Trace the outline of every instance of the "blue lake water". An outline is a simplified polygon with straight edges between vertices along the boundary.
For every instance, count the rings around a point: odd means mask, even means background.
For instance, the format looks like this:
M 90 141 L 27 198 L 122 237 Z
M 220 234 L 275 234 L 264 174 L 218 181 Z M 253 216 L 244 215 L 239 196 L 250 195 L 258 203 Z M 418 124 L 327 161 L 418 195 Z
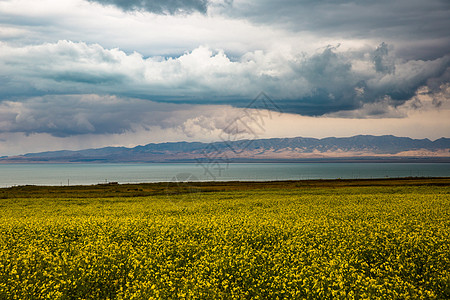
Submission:
M 0 165 L 0 187 L 6 187 L 18 185 L 89 185 L 108 182 L 131 183 L 158 182 L 194 180 L 208 181 L 213 180 L 222 181 L 298 180 L 307 179 L 325 179 L 380 178 L 415 177 L 450 177 L 450 163 L 444 163 L 231 163 L 227 165 L 208 166 L 186 163 L 170 163 L 158 164 L 153 164 L 6 164 Z

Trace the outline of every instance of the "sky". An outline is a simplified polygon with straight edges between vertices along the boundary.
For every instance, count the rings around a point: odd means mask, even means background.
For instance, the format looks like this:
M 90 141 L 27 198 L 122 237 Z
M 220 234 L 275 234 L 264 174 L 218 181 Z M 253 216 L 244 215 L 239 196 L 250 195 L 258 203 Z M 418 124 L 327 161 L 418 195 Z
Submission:
M 361 134 L 392 135 L 434 139 L 450 136 L 450 4 L 447 0 L 314 1 L 310 0 L 164 0 L 0 0 L 0 156 L 52 150 L 144 145 L 149 143 L 183 141 L 218 141 L 228 137 L 237 119 L 243 124 L 237 131 L 242 138 L 351 136 Z

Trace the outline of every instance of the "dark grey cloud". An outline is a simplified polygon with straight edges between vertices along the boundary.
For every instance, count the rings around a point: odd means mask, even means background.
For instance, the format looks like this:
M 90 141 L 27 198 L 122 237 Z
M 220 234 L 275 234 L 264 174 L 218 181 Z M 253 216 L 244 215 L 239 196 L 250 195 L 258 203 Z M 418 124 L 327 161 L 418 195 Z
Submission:
M 171 104 L 159 103 L 143 100 L 126 98 L 104 95 L 47 95 L 40 97 L 25 98 L 19 101 L 3 101 L 0 105 L 0 133 L 11 132 L 23 132 L 30 134 L 48 133 L 53 136 L 60 137 L 89 134 L 118 134 L 152 126 L 157 126 L 163 128 L 180 125 L 181 119 L 174 122 L 168 118 L 178 110 L 183 109 L 187 110 L 190 106 L 175 106 Z
M 393 59 L 389 59 L 388 52 L 388 46 L 387 44 L 383 42 L 375 51 L 374 53 L 373 60 L 375 66 L 375 70 L 378 72 L 385 74 L 391 74 L 395 72 L 395 65 Z
M 399 61 L 396 67 L 395 62 L 395 57 L 390 56 L 387 44 L 383 43 L 370 53 L 339 53 L 335 47 L 328 47 L 321 52 L 293 63 L 292 68 L 296 74 L 292 78 L 304 78 L 310 87 L 307 92 L 291 99 L 285 99 L 281 102 L 284 112 L 298 113 L 304 115 L 321 115 L 334 112 L 353 110 L 358 109 L 367 104 L 378 103 L 387 103 L 391 106 L 395 107 L 403 104 L 414 96 L 420 87 L 431 85 L 430 92 L 438 93 L 444 84 L 449 83 L 450 63 L 450 55 L 431 61 Z M 357 70 L 356 66 L 362 62 L 366 63 L 367 69 Z M 371 57 L 369 61 L 359 60 L 361 56 Z M 367 112 L 376 115 L 376 110 Z
M 187 105 L 156 102 L 140 99 L 103 95 L 88 94 L 70 95 L 48 95 L 40 97 L 24 98 L 19 101 L 6 101 L 0 102 L 0 135 L 5 134 L 46 134 L 60 138 L 66 138 L 71 136 L 132 134 L 138 132 L 170 131 L 179 133 L 188 137 L 199 137 L 216 133 L 225 129 L 238 116 L 243 114 L 241 110 L 227 106 Z M 247 126 L 252 126 L 253 119 L 247 120 Z
M 441 57 L 449 52 L 450 46 L 450 17 L 450 1 L 442 0 L 384 0 L 376 1 L 364 0 L 360 1 L 348 0 L 329 0 L 325 1 L 303 0 L 283 0 L 277 1 L 261 0 L 259 1 L 244 1 L 234 2 L 232 6 L 225 6 L 222 13 L 239 18 L 244 18 L 267 25 L 278 25 L 296 32 L 312 32 L 321 37 L 348 39 L 373 39 L 397 44 L 396 52 L 409 59 L 429 59 Z
M 122 9 L 126 11 L 145 11 L 158 14 L 188 14 L 194 12 L 206 13 L 208 4 L 208 0 L 87 0 L 91 2 L 96 2 L 105 5 L 113 5 Z
M 114 99 L 108 99 L 111 103 L 106 104 L 99 101 L 98 97 L 65 95 L 53 96 L 37 97 L 18 102 L 4 102 L 0 108 L 0 114 L 3 120 L 9 120 L 0 127 L 0 131 L 7 132 L 46 133 L 60 137 L 74 135 L 93 133 L 120 133 L 131 129 L 132 121 L 141 118 L 140 105 L 114 101 Z

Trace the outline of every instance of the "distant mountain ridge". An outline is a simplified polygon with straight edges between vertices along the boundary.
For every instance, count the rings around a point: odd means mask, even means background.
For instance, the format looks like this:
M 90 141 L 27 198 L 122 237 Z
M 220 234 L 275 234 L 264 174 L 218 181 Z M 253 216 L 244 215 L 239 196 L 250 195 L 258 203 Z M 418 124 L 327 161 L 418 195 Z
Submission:
M 188 162 L 216 159 L 234 161 L 281 161 L 317 159 L 333 159 L 392 158 L 450 158 L 450 138 L 442 138 L 432 141 L 428 139 L 414 139 L 406 137 L 398 137 L 390 135 L 381 136 L 363 135 L 341 138 L 331 137 L 319 139 L 298 137 L 292 138 L 278 138 L 214 142 L 210 143 L 192 142 L 181 142 L 153 143 L 132 148 L 120 147 L 110 147 L 73 151 L 69 150 L 53 151 L 5 157 L 0 158 L 0 163 L 75 162 L 85 163 L 92 162 Z

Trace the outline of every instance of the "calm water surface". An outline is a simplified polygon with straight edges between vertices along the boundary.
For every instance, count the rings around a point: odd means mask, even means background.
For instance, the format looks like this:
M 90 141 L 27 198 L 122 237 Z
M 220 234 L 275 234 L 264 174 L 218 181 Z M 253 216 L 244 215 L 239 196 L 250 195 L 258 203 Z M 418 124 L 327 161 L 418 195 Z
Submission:
M 165 163 L 163 164 L 8 164 L 0 165 L 0 187 L 5 187 L 17 185 L 88 185 L 114 181 L 121 183 L 131 183 L 181 181 L 188 179 L 193 180 L 241 181 L 250 180 L 288 180 L 311 179 L 333 179 L 405 177 L 450 177 L 450 164 L 444 163 L 232 163 L 228 165 L 214 166 L 209 166 L 185 163 Z

